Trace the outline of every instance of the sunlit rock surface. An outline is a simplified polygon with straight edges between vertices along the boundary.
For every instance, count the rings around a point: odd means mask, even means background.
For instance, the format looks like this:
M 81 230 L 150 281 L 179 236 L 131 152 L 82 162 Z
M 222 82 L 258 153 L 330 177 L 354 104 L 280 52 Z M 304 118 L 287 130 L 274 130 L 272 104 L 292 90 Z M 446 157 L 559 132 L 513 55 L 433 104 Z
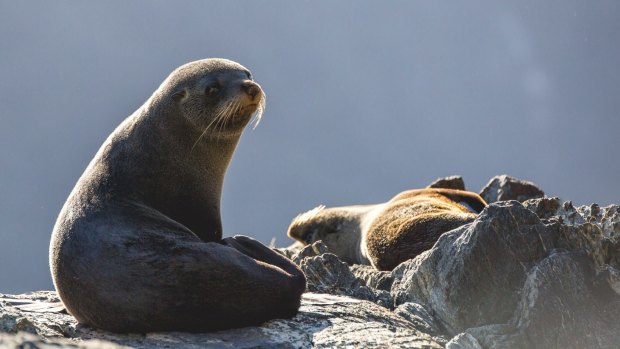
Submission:
M 552 236 L 534 213 L 526 209 L 516 201 L 508 201 L 490 205 L 473 223 L 442 235 L 434 247 L 420 256 L 397 267 L 393 273 L 399 276 L 391 291 L 396 304 L 414 302 L 428 306 L 450 334 L 457 334 L 468 328 L 485 324 L 505 322 L 510 318 L 519 300 L 519 294 L 512 291 L 520 288 L 526 279 L 527 271 L 546 256 L 553 248 Z
M 75 319 L 64 313 L 40 312 L 30 312 L 24 311 L 6 301 L 0 304 L 0 325 L 3 331 L 9 333 L 0 336 L 0 347 L 21 347 L 18 345 L 32 345 L 28 348 L 52 348 L 51 344 L 62 346 L 74 345 L 78 348 L 119 348 L 123 346 L 137 348 L 328 348 L 348 346 L 370 348 L 398 347 L 407 348 L 441 348 L 442 346 L 429 335 L 421 332 L 411 322 L 386 308 L 367 301 L 347 297 L 322 294 L 306 293 L 299 314 L 291 320 L 273 320 L 259 327 L 249 327 L 211 333 L 194 334 L 177 332 L 121 335 L 107 332 L 76 324 Z M 34 299 L 42 298 L 40 293 L 19 296 L 19 298 Z
M 439 178 L 426 187 L 431 188 L 441 188 L 452 189 L 465 190 L 465 186 L 463 178 L 460 176 L 451 176 L 447 177 Z
M 544 192 L 533 183 L 529 181 L 522 180 L 506 175 L 502 175 L 493 177 L 480 192 L 480 196 L 488 203 L 493 203 L 498 201 L 515 200 L 522 202 L 529 199 L 539 198 L 544 196 Z
M 81 348 L 116 348 L 122 346 L 138 348 L 201 347 L 224 348 L 322 348 L 345 347 L 386 348 L 617 348 L 620 338 L 620 207 L 591 205 L 576 207 L 555 197 L 542 197 L 542 191 L 530 183 L 501 175 L 493 179 L 486 188 L 487 200 L 493 203 L 473 222 L 442 235 L 433 248 L 387 272 L 360 265 L 346 265 L 320 242 L 302 248 L 298 246 L 278 250 L 302 267 L 308 278 L 308 292 L 304 296 L 299 315 L 289 320 L 274 320 L 260 326 L 203 334 L 161 333 L 118 335 L 78 325 L 70 315 L 60 312 L 55 292 L 39 292 L 27 295 L 0 296 L 0 341 L 0 347 L 16 347 L 47 348 L 53 345 Z M 436 181 L 441 186 L 460 185 L 460 177 Z M 513 201 L 498 201 L 494 198 L 508 198 Z

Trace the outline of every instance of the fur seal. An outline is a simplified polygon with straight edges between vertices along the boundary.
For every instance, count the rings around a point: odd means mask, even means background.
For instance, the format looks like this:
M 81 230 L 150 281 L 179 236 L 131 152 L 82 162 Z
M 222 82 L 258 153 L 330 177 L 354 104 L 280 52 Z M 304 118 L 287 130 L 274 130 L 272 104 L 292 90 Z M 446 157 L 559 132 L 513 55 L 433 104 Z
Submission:
M 220 212 L 220 197 L 225 173 L 242 132 L 253 116 L 258 120 L 264 107 L 265 95 L 247 69 L 237 63 L 222 59 L 205 59 L 186 64 L 174 70 L 146 102 L 116 128 L 101 147 L 80 178 L 61 211 L 54 228 L 50 245 L 50 267 L 55 287 L 66 308 L 80 323 L 115 332 L 188 331 L 208 331 L 259 324 L 272 318 L 291 317 L 297 313 L 306 282 L 304 274 L 292 262 L 251 238 L 240 236 L 223 239 Z
M 452 189 L 434 189 L 428 188 L 401 192 L 386 203 L 371 205 L 361 205 L 330 208 L 320 206 L 296 217 L 292 222 L 288 230 L 288 236 L 304 244 L 309 244 L 321 239 L 331 252 L 347 263 L 371 265 L 379 270 L 391 270 L 399 264 L 431 248 L 435 243 L 441 234 L 474 220 L 479 212 L 486 206 L 486 202 L 476 193 Z

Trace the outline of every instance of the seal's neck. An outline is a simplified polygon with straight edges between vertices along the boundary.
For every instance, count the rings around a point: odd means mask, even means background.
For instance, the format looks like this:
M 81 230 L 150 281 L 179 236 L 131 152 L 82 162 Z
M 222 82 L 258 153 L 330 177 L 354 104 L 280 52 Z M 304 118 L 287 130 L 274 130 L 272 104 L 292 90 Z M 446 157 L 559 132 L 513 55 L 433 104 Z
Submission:
M 216 241 L 222 238 L 222 226 L 220 214 L 220 201 L 225 173 L 241 135 L 226 135 L 226 137 L 204 136 L 197 142 L 201 133 L 192 126 L 188 121 L 176 114 L 167 115 L 165 111 L 143 113 L 139 111 L 131 118 L 136 118 L 135 122 L 123 123 L 115 133 L 128 134 L 133 163 L 122 163 L 124 180 L 130 186 L 136 199 L 156 209 L 187 227 L 204 241 Z M 149 115 L 157 115 L 157 118 L 148 118 Z M 125 150 L 119 149 L 119 154 Z
M 349 206 L 327 209 L 326 213 L 332 214 L 338 218 L 338 233 L 340 236 L 337 243 L 328 245 L 328 248 L 348 263 L 371 265 L 367 257 L 365 252 L 365 240 L 364 236 L 365 228 L 365 223 L 369 214 L 377 205 L 356 205 L 354 206 Z M 347 241 L 347 243 L 342 243 L 342 241 Z

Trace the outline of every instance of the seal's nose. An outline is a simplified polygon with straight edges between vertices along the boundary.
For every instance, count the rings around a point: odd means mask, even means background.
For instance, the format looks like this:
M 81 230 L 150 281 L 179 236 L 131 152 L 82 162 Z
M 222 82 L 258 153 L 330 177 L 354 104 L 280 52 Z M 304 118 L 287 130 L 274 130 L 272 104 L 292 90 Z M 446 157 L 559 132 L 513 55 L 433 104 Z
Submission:
M 241 87 L 244 92 L 250 96 L 252 100 L 256 99 L 256 98 L 260 93 L 260 88 L 257 84 L 253 82 L 248 80 L 248 81 L 243 82 L 242 87 Z

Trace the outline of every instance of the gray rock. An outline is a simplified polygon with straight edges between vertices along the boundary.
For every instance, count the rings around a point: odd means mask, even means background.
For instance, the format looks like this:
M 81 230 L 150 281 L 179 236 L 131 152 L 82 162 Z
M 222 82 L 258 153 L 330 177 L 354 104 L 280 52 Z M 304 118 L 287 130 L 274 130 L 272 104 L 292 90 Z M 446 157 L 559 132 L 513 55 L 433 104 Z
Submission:
M 37 336 L 20 333 L 1 335 L 0 342 L 1 346 L 44 348 L 49 344 L 56 347 L 76 344 L 75 348 L 116 348 L 120 345 L 136 348 L 302 348 L 362 347 L 367 348 L 442 348 L 441 344 L 428 335 L 420 332 L 408 321 L 385 308 L 370 302 L 346 297 L 321 294 L 305 293 L 303 299 L 299 314 L 291 320 L 280 319 L 270 321 L 259 327 L 250 327 L 210 333 L 190 333 L 168 332 L 141 334 L 116 334 L 95 329 L 77 324 L 71 315 L 60 313 L 33 313 L 25 312 L 5 302 L 0 303 L 0 318 L 4 319 L 6 314 L 14 318 L 24 318 L 34 325 Z M 6 331 L 15 333 L 18 329 L 9 325 Z M 19 295 L 23 298 L 36 297 L 35 295 Z M 50 326 L 56 329 L 54 333 L 48 333 Z M 88 339 L 99 339 L 93 343 Z M 68 342 L 67 337 L 72 340 L 77 342 Z
M 528 181 L 521 180 L 507 175 L 494 176 L 479 193 L 487 203 L 493 203 L 499 201 L 516 200 L 522 202 L 530 199 L 539 198 L 544 196 L 544 192 L 533 183 Z
M 350 266 L 346 263 L 342 261 L 335 255 L 328 252 L 328 248 L 319 240 L 312 244 L 304 247 L 297 251 L 291 258 L 293 262 L 300 266 L 306 275 L 307 281 L 307 290 L 312 292 L 327 293 L 338 295 L 343 295 L 371 301 L 388 308 L 393 308 L 393 302 L 388 290 L 391 285 L 391 279 L 383 280 L 380 276 L 387 277 L 389 273 L 381 273 L 371 268 L 367 269 L 360 265 Z M 374 281 L 389 285 L 382 288 L 375 287 Z M 353 273 L 352 268 L 359 271 L 360 277 Z M 367 282 L 371 283 L 369 286 Z
M 46 338 L 23 332 L 15 334 L 0 333 L 0 348 L 31 349 L 45 349 L 64 348 L 87 349 L 114 349 L 131 348 L 110 342 L 99 340 L 71 341 L 73 340 L 57 338 Z
M 607 265 L 601 274 L 601 276 L 605 278 L 611 289 L 618 295 L 620 295 L 620 270 L 617 269 L 609 265 Z
M 365 283 L 354 275 L 347 264 L 338 259 L 336 255 L 329 253 L 325 253 L 320 255 L 311 257 L 306 257 L 300 261 L 300 266 L 306 275 L 307 281 L 307 289 L 312 292 L 317 292 L 348 296 L 360 299 L 371 301 L 388 308 L 393 308 L 392 299 L 389 292 L 381 290 L 375 290 L 365 285 Z
M 620 312 L 620 298 L 605 285 L 596 281 L 593 263 L 580 253 L 564 252 L 553 254 L 537 265 L 529 274 L 522 292 L 522 298 L 513 322 L 523 335 L 524 348 L 548 348 L 552 347 L 571 348 L 615 348 L 620 342 L 620 324 L 617 319 Z
M 446 349 L 483 349 L 478 342 L 475 337 L 468 333 L 461 333 L 449 341 L 446 346 Z
M 451 176 L 447 177 L 438 178 L 430 184 L 427 188 L 441 188 L 452 189 L 465 190 L 465 185 L 463 180 L 461 176 Z
M 542 197 L 544 198 L 529 199 L 523 202 L 524 207 L 528 209 L 537 214 L 537 216 L 543 220 L 547 220 L 556 215 L 556 211 L 557 212 L 561 205 L 560 199 L 557 197 Z
M 463 333 L 458 335 L 451 340 L 460 343 L 459 336 L 465 335 L 468 340 L 474 339 L 479 347 L 499 349 L 516 349 L 522 347 L 522 337 L 514 326 L 507 324 L 493 324 L 470 329 Z M 556 348 L 554 347 L 550 347 L 549 349 Z
M 297 250 L 290 258 L 295 264 L 300 265 L 302 260 L 307 257 L 311 257 L 318 256 L 325 253 L 328 253 L 329 251 L 326 245 L 320 240 L 319 240 L 309 245 L 304 246 Z
M 608 264 L 616 269 L 620 268 L 620 224 L 620 206 L 612 205 L 602 208 L 596 204 L 576 207 L 569 201 L 560 204 L 559 198 L 542 198 L 525 201 L 524 206 L 534 212 L 546 222 L 551 224 L 560 236 L 558 247 L 567 249 L 571 251 L 582 251 L 587 253 L 599 271 L 606 269 Z
M 469 328 L 487 324 L 504 323 L 510 319 L 520 298 L 518 291 L 526 278 L 527 272 L 538 261 L 544 258 L 554 244 L 552 235 L 536 215 L 516 201 L 494 203 L 487 207 L 472 224 L 458 228 L 442 235 L 433 248 L 411 260 L 400 265 L 392 272 L 395 280 L 391 291 L 396 305 L 412 302 L 423 304 L 441 323 L 449 335 L 453 336 Z
M 521 292 L 522 296 L 514 316 L 507 325 L 486 326 L 467 330 L 483 347 L 496 348 L 616 348 L 620 342 L 620 323 L 616 320 L 620 310 L 620 297 L 609 289 L 608 285 L 597 281 L 595 276 L 593 263 L 582 253 L 555 251 L 530 271 Z
M 342 314 L 341 318 L 334 313 L 330 317 L 330 327 L 314 333 L 314 345 L 318 348 L 333 348 L 337 347 L 368 348 L 442 348 L 442 345 L 429 336 L 421 333 L 411 324 L 404 319 L 386 309 L 368 302 L 358 304 L 359 311 L 352 313 L 349 305 L 345 305 L 341 308 Z M 349 315 L 357 315 L 357 324 L 353 323 Z
M 349 266 L 352 273 L 359 279 L 363 281 L 365 285 L 371 288 L 378 290 L 390 291 L 393 283 L 394 279 L 391 272 L 384 271 L 380 271 L 371 266 L 354 264 Z
M 606 237 L 611 238 L 616 238 L 620 237 L 620 206 L 616 205 L 612 205 L 602 208 L 596 204 L 586 205 L 574 207 L 571 201 L 567 201 L 560 205 L 554 211 L 550 210 L 552 205 L 548 205 L 549 207 L 545 213 L 545 218 L 549 218 L 569 226 L 576 226 L 588 223 L 596 225 L 602 229 Z M 527 208 L 534 211 L 538 214 L 535 210 L 541 211 L 540 207 L 545 205 L 535 200 L 526 203 Z M 553 198 L 559 202 L 559 199 Z
M 10 332 L 15 333 L 21 331 L 37 334 L 37 331 L 34 325 L 29 319 L 19 316 L 15 314 L 8 313 L 0 315 L 0 331 L 5 332 Z
M 415 328 L 424 333 L 430 334 L 434 336 L 440 336 L 445 332 L 441 326 L 431 314 L 421 305 L 417 303 L 408 302 L 401 305 L 394 310 L 395 314 L 399 315 L 414 325 Z
M 320 287 L 332 290 L 331 294 L 337 294 L 340 292 L 348 292 L 349 290 L 358 288 L 365 285 L 351 272 L 348 265 L 340 260 L 336 255 L 330 253 L 326 253 L 317 256 L 307 257 L 301 260 L 300 266 L 306 276 L 309 290 L 314 291 Z
M 614 244 L 616 209 L 592 206 L 576 208 L 569 204 L 555 205 L 556 200 L 529 201 L 528 207 L 542 216 L 550 218 L 546 226 L 534 213 L 515 201 L 499 202 L 491 205 L 471 224 L 444 234 L 432 249 L 410 261 L 403 263 L 392 272 L 393 283 L 392 292 L 396 304 L 413 301 L 421 304 L 445 329 L 445 334 L 455 336 L 446 346 L 457 348 L 615 348 L 620 341 L 620 323 L 616 320 L 620 310 L 620 273 L 615 265 L 620 251 Z
M 42 317 L 36 316 L 39 312 L 25 312 L 19 308 L 24 304 L 31 304 L 38 301 L 47 303 L 47 299 L 42 300 L 42 297 L 49 295 L 50 291 L 44 291 L 26 295 L 9 296 L 12 301 L 7 301 L 7 295 L 2 295 L 0 302 L 0 332 L 16 333 L 21 332 L 26 332 L 43 336 L 48 337 L 64 336 L 64 329 L 70 322 L 65 313 L 51 312 Z M 29 301 L 29 303 L 19 302 L 14 300 Z M 56 302 L 60 301 L 56 297 Z

